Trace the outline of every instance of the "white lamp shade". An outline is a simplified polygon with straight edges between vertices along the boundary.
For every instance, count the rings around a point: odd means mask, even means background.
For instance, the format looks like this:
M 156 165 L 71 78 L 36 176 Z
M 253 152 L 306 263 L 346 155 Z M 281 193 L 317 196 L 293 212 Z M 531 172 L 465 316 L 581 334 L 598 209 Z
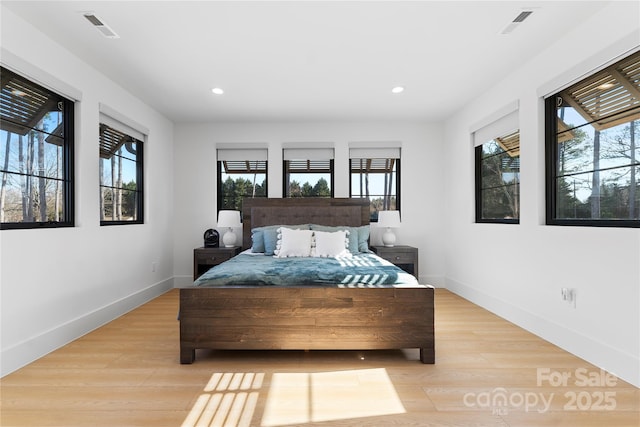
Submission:
M 394 210 L 392 211 L 378 211 L 378 226 L 388 228 L 400 228 L 400 220 L 399 211 Z
M 218 216 L 218 222 L 217 226 L 221 228 L 232 228 L 241 226 L 240 215 L 240 211 L 230 210 L 220 210 Z

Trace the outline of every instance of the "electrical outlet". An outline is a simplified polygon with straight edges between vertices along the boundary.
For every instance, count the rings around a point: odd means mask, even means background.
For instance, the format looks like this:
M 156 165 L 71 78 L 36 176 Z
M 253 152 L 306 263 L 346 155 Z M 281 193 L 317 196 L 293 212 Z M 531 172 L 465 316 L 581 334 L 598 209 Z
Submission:
M 561 294 L 562 300 L 570 304 L 575 308 L 576 306 L 576 289 L 574 288 L 561 288 Z
M 156 272 L 157 266 L 157 262 L 153 261 L 151 264 L 151 270 L 152 272 Z

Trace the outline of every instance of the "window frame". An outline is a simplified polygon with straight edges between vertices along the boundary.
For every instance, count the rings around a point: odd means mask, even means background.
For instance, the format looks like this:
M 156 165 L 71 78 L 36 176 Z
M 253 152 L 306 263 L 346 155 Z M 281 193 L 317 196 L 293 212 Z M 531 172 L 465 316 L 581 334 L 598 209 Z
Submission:
M 134 190 L 136 194 L 135 202 L 137 215 L 135 220 L 112 220 L 100 219 L 100 226 L 110 226 L 136 224 L 144 224 L 144 153 L 145 137 L 139 139 L 127 132 L 115 128 L 105 123 L 101 120 L 98 126 L 106 126 L 131 138 L 135 141 L 136 147 L 136 190 Z M 102 184 L 102 177 L 100 177 L 99 186 L 102 195 L 102 189 L 105 187 L 110 187 Z M 99 144 L 102 145 L 101 137 L 99 137 Z M 102 161 L 102 157 L 100 157 L 98 161 Z
M 475 179 L 475 223 L 515 224 L 520 224 L 521 209 L 520 198 L 521 193 L 520 188 L 520 178 L 517 182 L 518 194 L 518 218 L 483 218 L 483 200 L 482 196 L 483 192 L 482 177 L 483 155 L 483 146 L 488 143 L 500 138 L 502 136 L 497 136 L 492 139 L 478 145 L 474 149 Z M 518 143 L 518 162 L 520 162 L 520 143 Z M 519 135 L 520 129 L 503 136 L 507 136 L 517 132 Z M 507 153 L 511 150 L 506 150 L 502 147 L 503 153 Z M 520 176 L 520 167 L 518 167 L 518 176 Z M 509 185 L 503 185 L 503 187 L 507 187 Z
M 330 159 L 320 160 L 321 161 L 329 161 L 329 171 L 323 170 L 318 170 L 310 169 L 306 171 L 297 171 L 292 173 L 299 174 L 312 174 L 329 173 L 330 177 L 329 183 L 330 189 L 330 195 L 325 197 L 334 198 L 335 178 L 335 163 L 333 158 Z M 294 198 L 289 195 L 290 179 L 291 173 L 289 167 L 289 161 L 305 161 L 310 162 L 319 160 L 306 159 L 292 160 L 283 160 L 283 185 L 282 192 L 283 198 Z M 300 196 L 300 198 L 324 197 L 326 196 Z
M 74 158 L 75 124 L 75 109 L 76 105 L 75 101 L 57 91 L 45 87 L 16 72 L 3 67 L 1 67 L 3 75 L 13 75 L 20 79 L 24 80 L 26 83 L 51 94 L 63 103 L 62 114 L 63 112 L 63 141 L 61 153 L 62 157 L 62 177 L 59 179 L 63 186 L 63 195 L 62 199 L 63 207 L 63 218 L 59 221 L 4 222 L 0 223 L 0 230 L 51 228 L 66 228 L 75 226 L 75 162 Z M 3 175 L 10 172 L 1 171 Z M 36 177 L 39 175 L 32 175 Z
M 224 160 L 217 160 L 216 165 L 217 193 L 216 203 L 217 205 L 217 213 L 221 210 L 242 210 L 242 207 L 238 208 L 234 207 L 223 206 L 223 196 L 222 192 L 223 182 L 222 178 L 223 170 L 223 164 Z M 269 160 L 243 160 L 249 162 L 264 162 L 265 166 L 264 178 L 264 182 L 265 196 L 256 196 L 267 198 L 268 196 L 268 178 L 269 174 L 268 169 Z
M 371 156 L 366 158 L 362 157 L 349 157 L 349 197 L 356 197 L 353 195 L 352 178 L 353 173 L 352 162 L 354 160 L 386 160 L 393 159 L 394 161 L 395 173 L 394 171 L 395 179 L 395 210 L 401 212 L 401 157 L 388 157 L 384 158 Z M 378 219 L 377 215 L 370 214 L 370 222 L 377 223 Z M 373 172 L 377 174 L 381 174 L 385 172 Z M 366 198 L 363 194 L 358 198 Z
M 335 149 L 333 142 L 286 142 L 282 144 L 282 182 L 282 198 L 292 198 L 289 193 L 291 173 L 290 162 L 306 162 L 306 169 L 297 169 L 292 173 L 301 174 L 329 174 L 329 182 L 330 192 L 329 196 L 319 196 L 322 197 L 334 197 L 335 191 Z M 316 162 L 328 162 L 328 171 L 326 165 L 324 169 L 318 169 L 318 166 L 311 166 Z M 305 198 L 303 195 L 299 198 Z
M 607 218 L 603 219 L 587 218 L 557 218 L 558 198 L 557 187 L 556 183 L 558 178 L 558 146 L 557 135 L 558 131 L 557 98 L 568 88 L 564 88 L 555 92 L 544 100 L 545 146 L 545 225 L 572 226 L 601 227 L 634 228 L 640 228 L 640 219 L 613 219 Z M 570 85 L 568 89 L 584 83 L 603 73 L 606 69 L 591 73 L 577 82 Z M 618 64 L 625 62 L 638 53 L 636 52 L 611 65 L 607 69 L 614 67 Z M 611 120 L 615 115 L 603 116 L 600 120 Z M 600 167 L 597 171 L 606 171 L 607 167 Z M 629 123 L 634 120 L 628 120 L 617 124 Z M 640 160 L 636 160 L 639 168 L 640 168 Z

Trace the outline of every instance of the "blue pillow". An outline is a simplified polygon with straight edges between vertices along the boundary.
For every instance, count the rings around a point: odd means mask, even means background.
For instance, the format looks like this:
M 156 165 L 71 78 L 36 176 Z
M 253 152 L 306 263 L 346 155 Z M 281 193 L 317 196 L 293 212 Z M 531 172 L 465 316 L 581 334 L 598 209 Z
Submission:
M 358 231 L 358 248 L 361 253 L 366 253 L 370 252 L 369 248 L 369 244 L 370 228 L 368 224 L 364 226 L 356 227 Z
M 277 229 L 281 227 L 277 227 L 275 228 L 268 228 L 263 231 L 264 237 L 264 245 L 265 249 L 264 251 L 265 255 L 274 255 L 274 252 L 277 246 Z
M 265 252 L 264 235 L 264 231 L 260 229 L 254 228 L 256 229 L 252 229 L 252 243 L 251 252 L 257 253 L 261 253 Z
M 275 225 L 252 228 L 252 252 L 262 252 L 266 255 L 273 255 L 276 248 L 277 240 L 277 228 L 284 227 L 294 229 L 309 229 L 309 224 L 303 224 L 299 225 Z

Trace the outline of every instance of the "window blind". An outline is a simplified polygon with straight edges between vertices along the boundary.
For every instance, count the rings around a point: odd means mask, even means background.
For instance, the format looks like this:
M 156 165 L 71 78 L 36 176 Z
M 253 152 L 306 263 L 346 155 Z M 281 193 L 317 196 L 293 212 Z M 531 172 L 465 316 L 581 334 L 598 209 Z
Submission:
M 401 142 L 353 142 L 349 144 L 349 155 L 350 159 L 399 159 L 401 152 Z
M 144 141 L 149 132 L 148 128 L 138 123 L 106 105 L 100 103 L 99 110 L 99 122 L 121 133 L 132 137 L 140 141 Z
M 268 160 L 268 149 L 266 145 L 262 144 L 217 144 L 217 160 L 222 161 L 264 161 Z
M 496 118 L 495 115 L 490 118 L 494 119 L 472 130 L 474 147 L 476 147 L 496 138 L 508 135 L 513 133 L 519 129 L 519 111 L 516 106 L 515 110 L 510 107 L 508 108 L 512 111 L 507 112 L 503 110 L 501 115 Z

